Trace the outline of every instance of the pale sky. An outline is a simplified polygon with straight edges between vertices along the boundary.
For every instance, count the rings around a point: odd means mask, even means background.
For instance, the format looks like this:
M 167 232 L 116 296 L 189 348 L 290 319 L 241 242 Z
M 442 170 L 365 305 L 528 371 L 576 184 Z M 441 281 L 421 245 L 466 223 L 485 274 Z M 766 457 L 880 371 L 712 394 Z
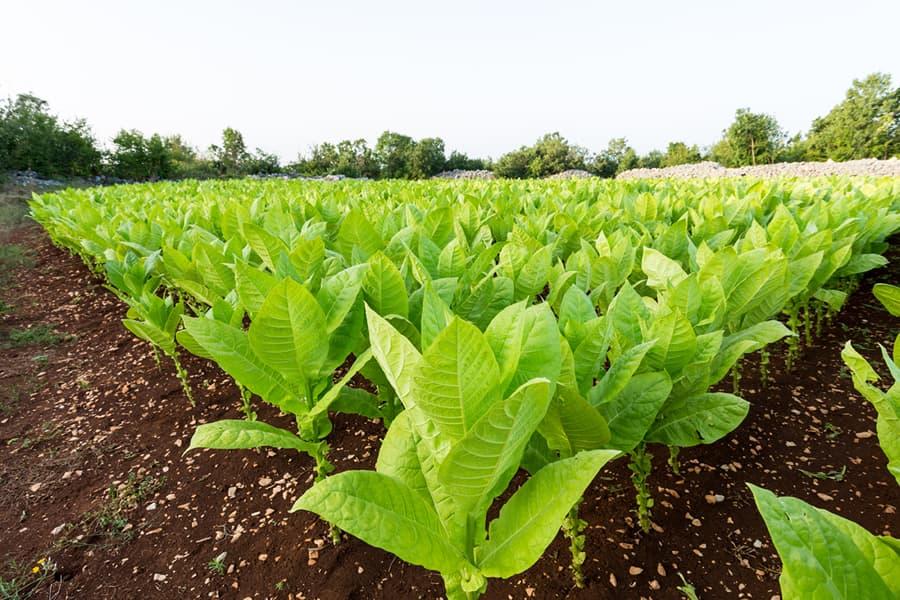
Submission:
M 852 80 L 875 71 L 887 72 L 900 85 L 900 0 L 644 2 L 417 1 L 144 1 L 0 0 L 0 98 L 28 91 L 50 101 L 51 109 L 65 118 L 85 117 L 100 140 L 107 143 L 119 128 L 182 135 L 201 149 L 218 140 L 224 126 L 239 128 L 249 147 L 257 146 L 290 160 L 316 142 L 365 137 L 372 143 L 385 128 L 419 137 L 440 136 L 448 147 L 476 156 L 498 156 L 553 130 L 595 152 L 604 148 L 610 138 L 624 136 L 641 153 L 678 139 L 703 146 L 714 143 L 740 106 L 773 114 L 789 133 L 807 130 L 812 120 L 840 101 Z

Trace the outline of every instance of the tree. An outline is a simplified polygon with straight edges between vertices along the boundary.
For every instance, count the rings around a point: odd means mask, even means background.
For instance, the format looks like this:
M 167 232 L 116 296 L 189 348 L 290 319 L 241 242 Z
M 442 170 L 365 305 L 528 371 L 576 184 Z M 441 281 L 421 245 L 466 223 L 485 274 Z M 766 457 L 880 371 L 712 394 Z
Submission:
M 441 138 L 424 138 L 414 143 L 411 149 L 409 165 L 410 173 L 410 177 L 415 179 L 428 178 L 444 170 L 446 162 L 444 143 Z
M 410 178 L 412 172 L 411 161 L 412 150 L 415 143 L 411 137 L 390 131 L 385 131 L 379 137 L 375 146 L 375 154 L 379 164 L 382 177 L 389 178 Z
M 32 170 L 44 175 L 84 176 L 97 174 L 101 167 L 101 153 L 86 122 L 82 120 L 63 122 L 49 112 L 48 102 L 30 94 L 20 94 L 14 99 L 9 99 L 0 106 L 0 170 Z
M 752 113 L 747 107 L 736 111 L 734 122 L 723 133 L 723 139 L 716 143 L 712 150 L 712 157 L 722 164 L 731 167 L 776 162 L 784 146 L 785 135 L 773 116 L 761 113 Z
M 497 162 L 494 169 L 495 173 L 502 177 L 516 178 L 531 177 L 543 177 L 572 169 L 586 169 L 587 149 L 571 144 L 557 132 L 545 134 L 531 147 L 524 146 L 501 157 Z
M 137 181 L 165 179 L 172 178 L 175 173 L 170 142 L 158 134 L 154 134 L 147 139 L 139 130 L 123 130 L 119 131 L 113 139 L 113 149 L 109 154 L 110 170 L 113 175 L 120 178 Z
M 633 149 L 627 143 L 627 139 L 623 138 L 614 138 L 609 141 L 607 148 L 596 155 L 591 162 L 588 169 L 597 176 L 609 178 L 613 177 L 618 173 L 623 162 L 627 159 L 634 158 L 636 163 L 636 154 Z
M 210 146 L 210 151 L 219 174 L 228 177 L 244 175 L 244 167 L 249 157 L 242 134 L 235 129 L 228 127 L 223 130 L 221 146 L 214 145 Z
M 900 154 L 900 88 L 892 88 L 890 74 L 874 73 L 861 80 L 854 80 L 843 101 L 837 105 L 825 116 L 815 120 L 808 136 L 808 153 L 812 159 L 830 159 L 840 161 L 864 158 L 887 158 Z
M 701 162 L 701 154 L 699 148 L 695 145 L 689 146 L 683 142 L 669 142 L 666 152 L 662 159 L 662 166 L 666 167 Z
M 454 150 L 447 159 L 445 167 L 446 170 L 480 170 L 488 168 L 489 161 L 478 158 L 470 158 L 464 153 Z

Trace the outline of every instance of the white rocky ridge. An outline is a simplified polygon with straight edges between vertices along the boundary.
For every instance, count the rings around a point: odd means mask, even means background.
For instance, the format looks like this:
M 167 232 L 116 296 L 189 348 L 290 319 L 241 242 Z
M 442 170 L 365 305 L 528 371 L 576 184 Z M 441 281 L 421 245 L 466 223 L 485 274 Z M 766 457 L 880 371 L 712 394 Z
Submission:
M 491 170 L 469 170 L 455 169 L 453 170 L 445 171 L 433 176 L 433 179 L 494 179 L 496 176 Z
M 677 178 L 681 179 L 735 177 L 808 177 L 838 175 L 900 176 L 900 159 L 894 158 L 888 160 L 864 159 L 841 162 L 805 162 L 779 163 L 728 168 L 711 161 L 660 168 L 641 168 L 628 170 L 617 175 L 617 179 L 644 179 Z

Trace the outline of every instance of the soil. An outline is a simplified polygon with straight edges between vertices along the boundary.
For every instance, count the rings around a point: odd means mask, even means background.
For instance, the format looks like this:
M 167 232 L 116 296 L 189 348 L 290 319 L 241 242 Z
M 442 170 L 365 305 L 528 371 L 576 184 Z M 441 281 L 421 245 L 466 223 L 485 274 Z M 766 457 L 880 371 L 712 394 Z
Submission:
M 190 406 L 168 360 L 157 366 L 152 350 L 120 326 L 126 309 L 79 260 L 54 246 L 38 226 L 26 224 L 6 232 L 2 244 L 24 247 L 28 261 L 0 266 L 0 299 L 12 307 L 0 315 L 0 575 L 7 584 L 15 578 L 23 597 L 37 593 L 53 598 L 277 598 L 288 599 L 439 598 L 443 589 L 439 577 L 346 535 L 337 547 L 330 542 L 327 527 L 311 513 L 288 513 L 294 500 L 312 483 L 312 460 L 286 451 L 198 451 L 183 455 L 196 424 L 241 416 L 239 392 L 214 364 L 185 355 L 197 406 Z M 855 392 L 838 353 L 846 339 L 878 365 L 878 343 L 890 343 L 898 325 L 870 295 L 874 281 L 900 281 L 900 253 L 892 247 L 892 265 L 867 276 L 838 319 L 826 327 L 790 374 L 782 372 L 782 349 L 774 350 L 766 390 L 751 359 L 743 372 L 743 394 L 753 407 L 739 430 L 717 444 L 682 451 L 680 476 L 672 474 L 658 451 L 651 483 L 655 494 L 654 531 L 643 535 L 636 529 L 628 467 L 621 461 L 606 467 L 585 495 L 581 515 L 587 522 L 586 589 L 573 590 L 568 571 L 568 545 L 560 535 L 534 567 L 509 581 L 491 580 L 486 598 L 681 599 L 682 577 L 696 588 L 699 598 L 777 598 L 780 563 L 745 483 L 751 482 L 841 514 L 880 534 L 900 535 L 900 489 L 890 477 L 876 439 L 874 409 Z M 384 429 L 379 422 L 338 414 L 330 440 L 337 469 L 372 468 Z M 12 344 L 10 333 L 44 323 L 69 336 L 52 343 Z M 269 407 L 257 405 L 260 420 L 289 427 L 289 420 Z M 840 481 L 803 474 L 835 472 Z

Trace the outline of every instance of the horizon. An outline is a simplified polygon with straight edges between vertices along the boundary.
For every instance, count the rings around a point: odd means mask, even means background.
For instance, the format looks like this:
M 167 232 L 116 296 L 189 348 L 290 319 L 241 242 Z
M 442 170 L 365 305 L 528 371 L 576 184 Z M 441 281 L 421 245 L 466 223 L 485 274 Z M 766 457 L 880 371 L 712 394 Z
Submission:
M 150 6 L 126 6 L 105 0 L 85 7 L 47 0 L 7 6 L 9 22 L 40 26 L 39 38 L 30 27 L 13 28 L 0 39 L 0 55 L 8 58 L 0 73 L 0 98 L 29 92 L 49 102 L 51 111 L 65 119 L 84 118 L 104 148 L 119 129 L 180 136 L 202 152 L 219 141 L 224 127 L 239 129 L 250 149 L 258 147 L 288 163 L 317 143 L 363 138 L 372 146 L 382 130 L 445 140 L 447 154 L 456 149 L 472 157 L 496 158 L 553 131 L 596 154 L 613 138 L 624 137 L 641 155 L 677 140 L 706 149 L 717 141 L 740 107 L 773 115 L 788 134 L 806 133 L 813 121 L 842 100 L 852 81 L 878 71 L 900 80 L 900 54 L 893 47 L 892 23 L 900 22 L 900 4 L 869 1 L 849 7 L 839 2 L 756 3 L 751 10 L 701 1 L 682 7 L 659 2 L 607 7 L 577 1 L 549 7 L 534 3 L 456 4 L 452 13 L 409 2 L 372 5 L 357 2 L 305 7 L 271 0 L 250 8 L 235 2 L 180 5 L 169 0 Z

